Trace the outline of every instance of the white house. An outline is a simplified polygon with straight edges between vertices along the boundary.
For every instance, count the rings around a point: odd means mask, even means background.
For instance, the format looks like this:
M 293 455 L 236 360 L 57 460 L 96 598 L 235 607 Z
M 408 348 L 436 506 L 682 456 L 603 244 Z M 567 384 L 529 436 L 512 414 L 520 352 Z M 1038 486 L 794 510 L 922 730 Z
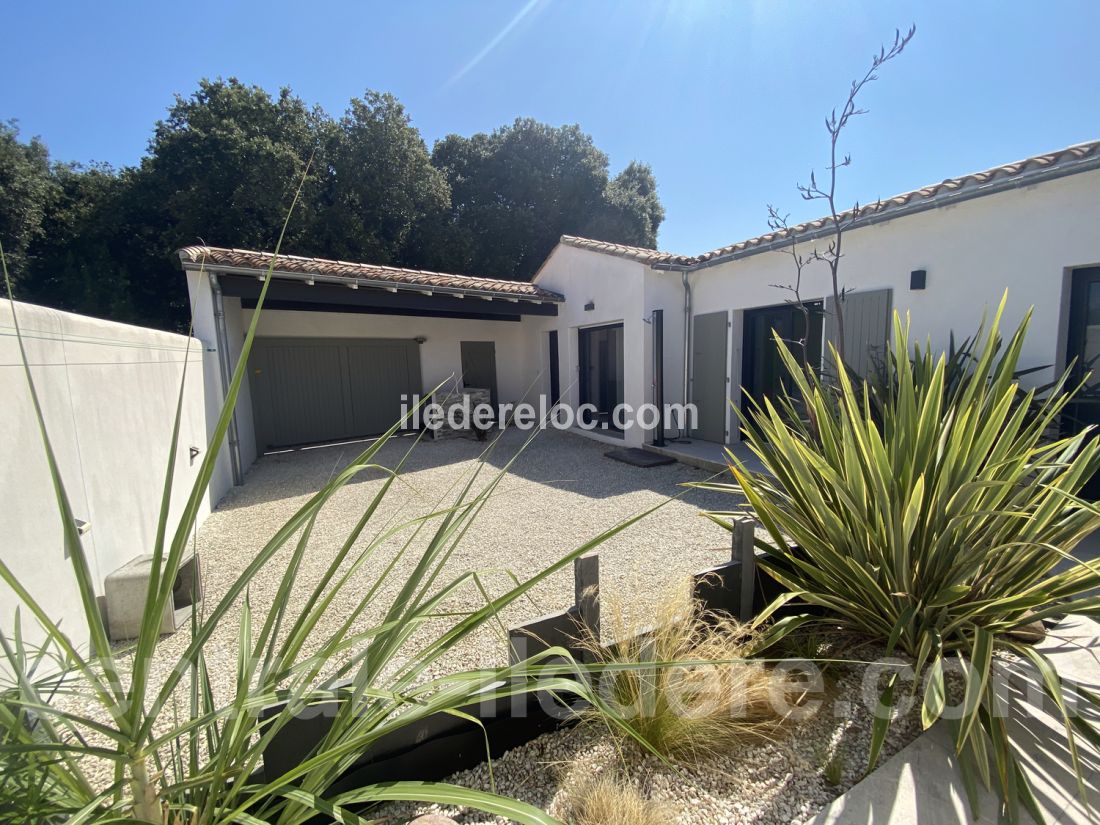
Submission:
M 830 227 L 825 218 L 690 257 L 565 235 L 529 284 L 279 255 L 262 318 L 225 473 L 239 475 L 261 450 L 377 433 L 398 417 L 400 395 L 429 390 L 452 375 L 470 386 L 490 386 L 500 403 L 547 395 L 575 408 L 590 402 L 601 414 L 591 437 L 630 446 L 650 445 L 667 434 L 631 421 L 618 432 L 605 414 L 621 402 L 637 410 L 644 402 L 696 403 L 699 419 L 688 437 L 697 444 L 734 443 L 739 437 L 730 403 L 740 404 L 743 389 L 765 396 L 781 381 L 769 335 L 773 327 L 789 338 L 802 338 L 801 314 L 788 303 L 790 295 L 775 286 L 792 282 L 791 243 L 803 252 L 827 243 Z M 1007 324 L 1015 325 L 1029 306 L 1036 310 L 1023 358 L 1025 365 L 1062 369 L 1075 354 L 1089 360 L 1100 353 L 1100 140 L 949 180 L 859 208 L 845 234 L 842 273 L 848 360 L 860 367 L 885 339 L 891 309 L 910 313 L 915 333 L 945 347 L 952 335 L 970 335 L 1008 289 Z M 192 246 L 180 252 L 194 308 L 194 333 L 210 350 L 208 405 L 218 405 L 272 254 Z M 801 297 L 822 307 L 806 337 L 815 358 L 834 328 L 827 268 L 816 262 L 804 274 Z

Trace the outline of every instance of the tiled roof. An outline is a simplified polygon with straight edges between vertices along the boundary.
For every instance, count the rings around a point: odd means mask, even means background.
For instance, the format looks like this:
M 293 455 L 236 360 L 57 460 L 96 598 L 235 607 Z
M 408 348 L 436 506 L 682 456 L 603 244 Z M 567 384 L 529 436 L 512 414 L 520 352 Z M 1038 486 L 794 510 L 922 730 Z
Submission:
M 997 191 L 1001 183 L 1026 184 L 1027 179 L 1060 169 L 1068 175 L 1076 165 L 1085 169 L 1100 167 L 1100 141 L 1091 141 L 960 177 L 950 179 L 840 213 L 841 220 L 855 219 L 857 223 L 896 211 L 900 213 L 925 203 L 931 205 L 938 200 L 947 200 L 954 194 L 974 196 L 984 194 L 982 190 Z M 563 244 L 622 257 L 648 264 L 671 264 L 686 267 L 693 267 L 720 257 L 741 253 L 752 254 L 752 250 L 768 247 L 778 241 L 826 230 L 832 218 L 824 217 L 775 232 L 769 233 L 694 256 L 685 256 L 568 236 L 560 238 Z
M 560 294 L 538 287 L 532 283 L 456 275 L 388 266 L 279 254 L 273 272 L 313 276 L 332 277 L 340 279 L 377 281 L 414 286 L 479 292 L 507 297 L 558 302 L 565 300 Z M 185 267 L 202 264 L 210 269 L 229 268 L 236 270 L 251 270 L 261 274 L 271 265 L 273 253 L 247 250 L 200 246 L 188 246 L 177 251 Z
M 647 264 L 656 263 L 683 264 L 689 264 L 693 262 L 694 258 L 642 247 L 631 246 L 581 237 L 566 235 L 562 235 L 560 240 L 562 244 L 578 248 L 621 257 Z
M 843 212 L 840 216 L 842 220 L 861 219 L 899 209 L 909 205 L 966 190 L 971 190 L 1005 179 L 1024 178 L 1030 174 L 1092 158 L 1100 158 L 1100 140 L 1069 147 L 1065 149 L 994 167 L 984 171 L 950 179 Z M 718 257 L 743 251 L 784 238 L 806 234 L 825 227 L 832 221 L 828 216 L 791 227 L 784 231 L 770 233 L 710 251 L 696 257 L 694 263 L 702 263 Z

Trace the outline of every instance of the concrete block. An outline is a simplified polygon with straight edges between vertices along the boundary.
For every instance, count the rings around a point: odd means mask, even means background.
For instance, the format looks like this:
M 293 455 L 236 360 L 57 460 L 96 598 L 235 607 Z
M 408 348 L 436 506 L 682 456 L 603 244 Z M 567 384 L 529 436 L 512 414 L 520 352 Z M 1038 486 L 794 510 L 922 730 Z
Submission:
M 105 597 L 109 634 L 114 641 L 137 638 L 145 607 L 148 585 L 153 559 L 151 555 L 137 557 L 105 578 Z M 192 555 L 182 561 L 173 586 L 173 598 L 166 604 L 161 619 L 161 634 L 173 633 L 188 621 L 193 605 L 201 601 L 201 581 L 198 555 Z

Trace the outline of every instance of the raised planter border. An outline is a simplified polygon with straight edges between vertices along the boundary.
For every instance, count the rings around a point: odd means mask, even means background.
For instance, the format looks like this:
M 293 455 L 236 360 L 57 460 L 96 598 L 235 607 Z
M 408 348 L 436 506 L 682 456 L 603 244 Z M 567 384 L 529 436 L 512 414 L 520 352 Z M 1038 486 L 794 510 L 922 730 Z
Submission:
M 487 751 L 491 759 L 575 720 L 575 714 L 551 696 L 541 691 L 502 700 L 472 704 L 460 709 L 479 721 L 481 725 L 441 712 L 378 739 L 333 787 L 333 793 L 375 782 L 403 780 L 433 781 L 485 763 Z M 568 608 L 508 629 L 508 652 L 511 665 L 554 646 L 566 649 L 580 662 L 591 657 L 578 640 L 589 634 L 599 639 L 599 554 L 591 553 L 574 560 L 575 603 Z M 693 574 L 693 592 L 707 610 L 725 612 L 747 622 L 755 615 L 755 608 L 777 593 L 777 584 L 757 574 L 754 520 L 744 519 L 735 522 L 731 535 L 731 561 Z M 340 699 L 312 704 L 307 712 L 291 720 L 274 735 L 263 752 L 263 775 L 277 777 L 296 767 L 318 746 L 330 728 Z M 286 703 L 277 703 L 261 709 L 261 720 L 271 719 L 283 711 Z M 338 692 L 348 684 L 333 687 Z

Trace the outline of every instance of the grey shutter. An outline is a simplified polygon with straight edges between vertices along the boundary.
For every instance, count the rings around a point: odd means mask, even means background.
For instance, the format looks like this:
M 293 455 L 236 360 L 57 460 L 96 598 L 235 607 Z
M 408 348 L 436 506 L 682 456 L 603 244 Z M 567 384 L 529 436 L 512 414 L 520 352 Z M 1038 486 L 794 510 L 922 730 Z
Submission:
M 697 426 L 693 434 L 695 438 L 716 443 L 726 443 L 726 413 L 729 403 L 727 347 L 729 332 L 727 311 L 719 311 L 693 316 L 692 402 L 696 405 Z
M 845 329 L 845 361 L 860 376 L 868 376 L 881 361 L 885 351 L 892 309 L 892 288 L 876 290 L 849 292 L 842 298 Z M 825 340 L 836 346 L 836 316 L 833 310 L 833 299 L 827 298 L 825 306 L 825 321 L 824 330 Z M 824 358 L 825 370 L 828 375 L 836 375 L 836 369 L 827 346 Z

